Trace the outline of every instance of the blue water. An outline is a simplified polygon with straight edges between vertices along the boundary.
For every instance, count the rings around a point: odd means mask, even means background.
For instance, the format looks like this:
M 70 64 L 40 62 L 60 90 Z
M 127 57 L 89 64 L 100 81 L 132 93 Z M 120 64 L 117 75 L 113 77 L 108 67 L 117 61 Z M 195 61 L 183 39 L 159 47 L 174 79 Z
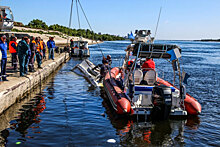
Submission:
M 39 91 L 12 107 L 10 111 L 0 118 L 0 129 L 2 129 L 0 140 L 0 146 L 4 144 L 7 146 L 16 146 L 16 143 L 22 146 L 143 146 L 152 145 L 156 146 L 160 145 L 169 146 L 216 146 L 220 145 L 220 103 L 219 99 L 220 87 L 220 43 L 210 42 L 176 41 L 158 41 L 159 43 L 178 44 L 182 49 L 182 57 L 181 61 L 184 71 L 191 75 L 188 81 L 187 92 L 197 99 L 202 104 L 202 114 L 197 117 L 192 117 L 185 120 L 170 120 L 158 122 L 137 123 L 123 118 L 115 117 L 110 104 L 103 91 L 94 88 L 83 78 L 70 71 L 76 64 L 82 62 L 77 59 L 72 59 L 65 64 L 57 73 L 53 75 L 41 86 Z M 113 42 L 105 42 L 100 45 L 105 55 L 111 54 L 113 61 L 113 66 L 118 66 L 122 64 L 122 59 L 125 53 L 124 50 L 129 43 L 125 41 L 117 41 Z M 155 60 L 157 68 L 164 70 L 159 73 L 165 73 L 165 79 L 172 82 L 172 77 L 171 65 L 166 61 Z M 99 49 L 94 45 L 90 47 L 91 51 L 91 55 L 90 60 L 96 64 L 100 63 L 102 56 Z M 108 139 L 114 139 L 117 143 L 107 143 Z M 7 126 L 3 130 L 1 126 Z

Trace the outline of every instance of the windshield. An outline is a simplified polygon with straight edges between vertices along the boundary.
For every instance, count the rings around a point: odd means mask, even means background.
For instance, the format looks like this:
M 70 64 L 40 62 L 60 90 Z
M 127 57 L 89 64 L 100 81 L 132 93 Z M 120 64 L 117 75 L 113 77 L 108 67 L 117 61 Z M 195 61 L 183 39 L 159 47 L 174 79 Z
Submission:
M 6 20 L 13 20 L 12 13 L 9 9 L 1 9 L 0 14 L 0 19 L 3 20 L 1 19 Z

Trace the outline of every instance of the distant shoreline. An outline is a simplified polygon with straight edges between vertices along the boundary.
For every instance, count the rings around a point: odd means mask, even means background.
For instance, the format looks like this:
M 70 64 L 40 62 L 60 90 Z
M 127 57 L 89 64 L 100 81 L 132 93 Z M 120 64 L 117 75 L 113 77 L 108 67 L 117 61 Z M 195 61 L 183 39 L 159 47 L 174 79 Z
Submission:
M 192 40 L 195 41 L 208 42 L 220 42 L 220 39 L 203 39 L 199 40 Z

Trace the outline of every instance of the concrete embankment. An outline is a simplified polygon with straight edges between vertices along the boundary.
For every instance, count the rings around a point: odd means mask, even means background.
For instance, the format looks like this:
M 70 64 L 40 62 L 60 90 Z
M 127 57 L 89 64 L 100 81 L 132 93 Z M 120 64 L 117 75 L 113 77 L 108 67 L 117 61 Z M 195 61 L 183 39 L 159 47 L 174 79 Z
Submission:
M 25 77 L 8 77 L 9 81 L 5 82 L 0 82 L 0 114 L 6 110 L 15 103 L 22 98 L 22 96 L 40 83 L 52 73 L 62 64 L 67 60 L 69 59 L 69 54 L 67 53 L 63 53 L 57 56 L 56 56 L 55 60 L 51 60 L 45 61 L 42 65 L 43 69 L 37 69 L 37 71 L 28 75 Z

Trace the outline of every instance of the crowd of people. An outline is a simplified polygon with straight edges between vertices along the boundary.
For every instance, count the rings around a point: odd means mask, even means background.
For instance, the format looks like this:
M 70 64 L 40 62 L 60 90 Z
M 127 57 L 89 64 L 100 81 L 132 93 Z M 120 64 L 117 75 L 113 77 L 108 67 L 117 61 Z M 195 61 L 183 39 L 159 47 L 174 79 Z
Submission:
M 39 37 L 31 37 L 30 39 L 27 37 L 23 37 L 17 44 L 17 38 L 14 36 L 10 37 L 10 39 L 9 46 L 6 41 L 7 39 L 5 35 L 3 35 L 0 40 L 0 52 L 1 64 L 0 77 L 0 81 L 8 81 L 7 78 L 6 71 L 6 67 L 8 56 L 8 55 L 7 51 L 9 47 L 9 52 L 11 53 L 13 70 L 16 71 L 18 70 L 18 63 L 19 65 L 20 76 L 24 76 L 28 74 L 28 70 L 30 72 L 35 72 L 35 66 L 34 68 L 35 60 L 37 61 L 38 68 L 42 69 L 42 63 L 43 59 L 46 59 L 46 47 L 48 48 L 48 52 L 49 54 L 48 58 L 50 61 L 50 59 L 54 60 L 54 51 L 56 47 L 55 44 L 54 37 L 49 37 L 49 39 L 45 45 L 45 42 Z

